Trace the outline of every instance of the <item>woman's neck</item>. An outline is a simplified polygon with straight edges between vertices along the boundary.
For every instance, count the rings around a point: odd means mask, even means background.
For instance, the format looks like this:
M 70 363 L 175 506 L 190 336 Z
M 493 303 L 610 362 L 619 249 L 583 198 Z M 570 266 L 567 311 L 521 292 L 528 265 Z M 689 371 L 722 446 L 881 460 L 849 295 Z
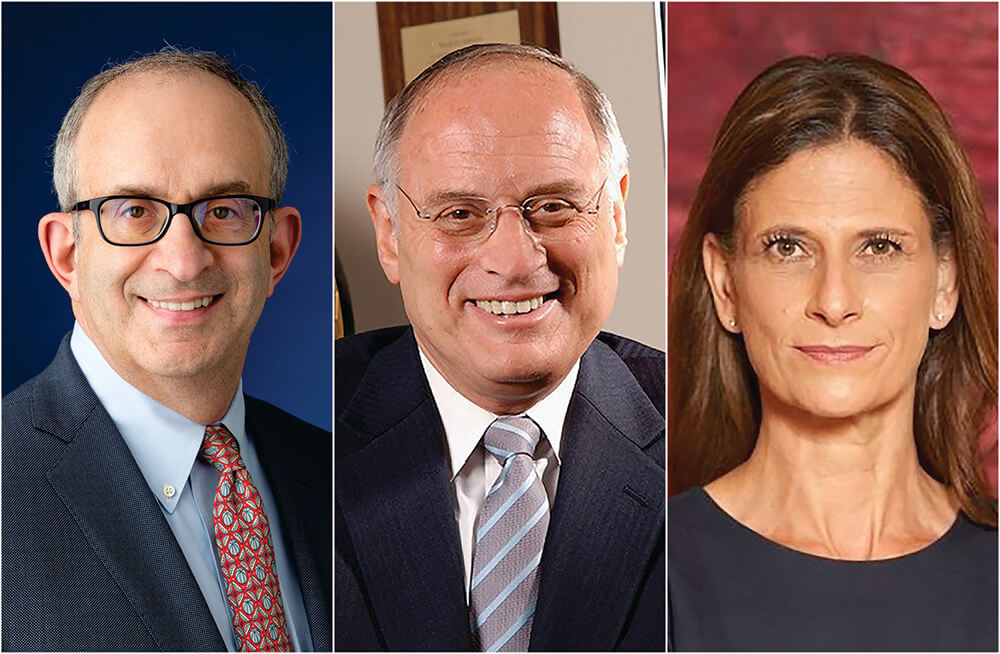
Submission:
M 843 418 L 821 418 L 786 408 L 772 398 L 762 397 L 763 420 L 754 452 L 745 463 L 706 487 L 706 491 L 724 510 L 746 526 L 773 541 L 804 552 L 831 558 L 861 560 L 889 558 L 919 550 L 940 537 L 954 521 L 957 505 L 951 493 L 923 470 L 919 463 L 912 428 L 912 397 L 870 413 Z

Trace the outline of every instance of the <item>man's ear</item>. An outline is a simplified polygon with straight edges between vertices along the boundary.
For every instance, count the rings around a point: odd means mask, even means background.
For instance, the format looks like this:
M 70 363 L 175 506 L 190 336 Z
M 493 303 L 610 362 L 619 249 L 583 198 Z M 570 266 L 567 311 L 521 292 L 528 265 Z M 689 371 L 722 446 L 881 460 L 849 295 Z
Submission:
M 267 297 L 271 297 L 278 282 L 285 274 L 296 252 L 301 241 L 301 218 L 299 213 L 294 207 L 280 207 L 272 211 L 274 218 L 273 230 L 269 246 L 270 280 Z
M 930 317 L 930 327 L 937 330 L 944 329 L 950 321 L 956 311 L 959 300 L 958 275 L 953 246 L 943 246 L 937 257 L 936 284 L 935 295 Z
M 40 245 L 48 267 L 59 283 L 67 292 L 73 302 L 77 302 L 79 298 L 76 274 L 76 244 L 73 236 L 72 213 L 53 212 L 45 215 L 40 219 L 38 227 L 38 236 Z
M 724 329 L 732 333 L 740 333 L 740 327 L 738 321 L 738 306 L 733 277 L 730 263 L 721 244 L 715 234 L 709 233 L 703 238 L 702 247 L 702 259 L 705 273 L 711 289 L 717 316 Z
M 623 265 L 626 249 L 628 244 L 627 231 L 627 224 L 625 203 L 629 188 L 629 174 L 627 169 L 622 171 L 617 183 L 620 193 L 613 201 L 612 207 L 615 230 L 615 236 L 614 240 L 617 264 L 619 268 Z
M 399 285 L 398 240 L 381 186 L 376 183 L 367 188 L 367 205 L 375 231 L 377 250 L 380 264 L 388 281 L 394 285 Z

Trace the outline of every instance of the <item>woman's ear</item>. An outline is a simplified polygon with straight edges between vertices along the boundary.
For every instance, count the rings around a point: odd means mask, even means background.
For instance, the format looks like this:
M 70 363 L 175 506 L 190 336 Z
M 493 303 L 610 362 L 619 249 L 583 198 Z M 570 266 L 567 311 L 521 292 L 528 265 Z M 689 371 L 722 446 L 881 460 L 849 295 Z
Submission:
M 702 259 L 704 268 L 712 293 L 717 316 L 724 329 L 732 333 L 740 333 L 738 318 L 738 306 L 730 263 L 720 242 L 715 234 L 709 233 L 702 240 Z
M 949 245 L 940 247 L 937 259 L 935 293 L 929 323 L 930 327 L 937 330 L 945 329 L 956 311 L 959 299 L 958 272 L 953 248 Z

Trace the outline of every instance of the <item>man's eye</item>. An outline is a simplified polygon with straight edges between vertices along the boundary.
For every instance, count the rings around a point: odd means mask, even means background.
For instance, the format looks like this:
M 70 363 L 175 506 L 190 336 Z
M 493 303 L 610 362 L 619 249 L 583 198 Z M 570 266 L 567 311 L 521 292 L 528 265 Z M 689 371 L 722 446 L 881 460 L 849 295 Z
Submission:
M 469 207 L 451 207 L 440 212 L 437 219 L 452 222 L 464 222 L 474 218 L 478 215 L 478 212 Z
M 571 222 L 578 216 L 577 210 L 570 202 L 557 198 L 541 199 L 526 206 L 524 214 L 536 227 L 543 228 L 547 227 L 554 228 L 562 227 Z
M 548 200 L 544 201 L 534 208 L 535 212 L 543 214 L 548 213 L 557 213 L 572 209 L 572 205 L 563 200 L 554 199 L 556 200 Z
M 211 210 L 211 218 L 222 220 L 230 218 L 233 214 L 233 212 L 230 208 L 226 207 L 216 207 Z
M 144 207 L 140 206 L 131 206 L 126 208 L 126 215 L 130 218 L 134 219 L 138 219 L 142 218 L 146 215 L 148 210 Z

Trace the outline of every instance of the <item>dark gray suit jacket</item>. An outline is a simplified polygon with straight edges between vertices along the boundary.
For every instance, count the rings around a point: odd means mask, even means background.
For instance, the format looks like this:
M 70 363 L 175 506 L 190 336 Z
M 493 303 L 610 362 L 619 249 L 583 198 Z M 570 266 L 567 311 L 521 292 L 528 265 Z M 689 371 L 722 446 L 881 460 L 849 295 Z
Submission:
M 338 341 L 336 348 L 336 648 L 348 650 L 470 650 L 472 646 L 458 526 L 454 516 L 450 475 L 444 449 L 442 423 L 419 361 L 412 330 L 394 327 Z M 541 563 L 542 573 L 530 644 L 531 650 L 665 650 L 664 476 L 664 353 L 603 332 L 584 354 L 564 425 L 559 483 Z
M 88 384 L 72 354 L 66 336 L 53 362 L 40 374 L 3 399 L 2 476 L 2 645 L 4 650 L 222 650 L 226 649 L 201 593 L 168 524 L 121 435 Z M 246 396 L 246 423 L 279 509 L 285 543 L 299 579 L 314 648 L 331 649 L 330 434 L 262 402 Z

